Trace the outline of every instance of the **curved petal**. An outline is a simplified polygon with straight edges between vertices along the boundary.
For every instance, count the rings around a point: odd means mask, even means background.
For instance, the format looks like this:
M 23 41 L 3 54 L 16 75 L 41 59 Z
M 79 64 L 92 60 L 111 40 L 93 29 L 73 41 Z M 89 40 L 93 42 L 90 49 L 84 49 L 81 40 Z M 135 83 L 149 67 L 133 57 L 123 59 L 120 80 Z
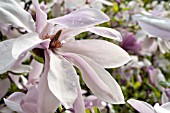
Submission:
M 4 95 L 5 97 L 5 95 L 8 91 L 9 87 L 10 89 L 11 84 L 9 79 L 8 78 L 0 80 L 0 101 Z
M 12 94 L 6 99 L 4 99 L 4 101 L 8 108 L 9 108 L 14 111 L 20 112 L 24 112 L 23 111 L 21 108 L 20 103 L 22 99 L 25 95 L 25 94 L 20 92 L 16 92 Z
M 170 21 L 169 19 L 165 19 L 157 17 L 150 15 L 145 15 L 137 14 L 133 16 L 133 19 L 137 21 L 143 30 L 152 35 L 168 40 L 170 40 Z
M 99 10 L 91 8 L 82 8 L 84 9 L 79 9 L 70 13 L 70 14 L 64 16 L 49 20 L 49 22 L 51 22 L 55 24 L 58 24 L 64 26 L 68 28 L 82 28 L 92 26 L 106 22 L 110 20 L 108 16 Z
M 33 87 L 29 89 L 27 93 L 22 99 L 21 103 L 21 107 L 25 113 L 37 113 L 37 100 L 38 96 L 37 89 L 34 87 Z
M 90 28 L 76 29 L 66 29 L 62 30 L 62 33 L 60 37 L 59 36 L 59 40 L 64 40 L 64 39 L 69 37 L 71 36 L 73 37 L 83 32 L 89 31 L 98 35 L 101 36 L 112 39 L 119 41 L 122 41 L 122 37 L 120 33 L 117 31 L 113 29 L 104 27 L 88 27 Z
M 40 39 L 38 34 L 34 32 L 32 33 L 28 33 L 19 37 L 20 38 L 17 38 L 13 45 L 12 52 L 12 56 L 16 59 L 18 59 L 19 56 L 23 56 L 21 55 L 25 53 L 23 52 L 26 52 L 36 47 L 38 48 L 43 46 L 44 45 L 46 45 L 46 47 L 45 46 L 43 48 L 48 48 L 48 45 L 50 44 L 42 44 L 45 43 L 49 43 L 49 40 L 42 40 Z
M 19 4 L 14 1 L 16 0 L 0 0 L 0 23 L 10 24 L 16 26 L 22 27 L 26 29 L 28 32 L 32 32 L 35 31 L 34 21 L 33 20 L 31 14 L 30 14 L 22 8 Z
M 78 81 L 77 85 L 78 83 L 78 95 L 74 103 L 73 108 L 75 113 L 85 113 L 85 105 L 83 100 L 82 93 L 79 81 Z
M 50 91 L 66 106 L 72 107 L 74 102 L 77 97 L 77 74 L 71 63 L 61 56 L 51 53 L 50 56 L 50 68 L 48 74 L 48 83 Z
M 99 99 L 100 97 L 100 99 L 113 104 L 124 104 L 124 97 L 121 90 L 120 86 L 118 84 L 105 69 L 87 57 L 81 55 L 81 57 L 75 54 L 71 53 L 60 53 L 62 54 L 72 62 L 82 71 L 83 75 L 82 74 L 83 80 L 84 80 L 86 84 Z
M 154 111 L 153 107 L 149 104 L 145 102 L 133 99 L 129 99 L 127 102 L 134 108 L 141 113 L 154 113 Z
M 59 105 L 60 103 L 60 101 L 54 96 L 56 95 L 53 95 L 49 88 L 47 78 L 48 73 L 50 66 L 49 67 L 50 59 L 48 53 L 50 51 L 45 51 L 45 65 L 43 75 L 42 73 L 40 81 L 39 83 L 37 91 L 38 89 L 38 113 L 54 113 Z
M 1 74 L 7 71 L 15 64 L 16 61 L 17 60 L 12 57 L 12 50 L 13 44 L 15 40 L 16 39 L 11 39 L 9 40 L 5 40 L 7 41 L 0 42 L 0 54 L 1 52 L 0 59 L 0 74 Z
M 40 34 L 46 25 L 47 21 L 47 14 L 41 10 L 39 5 L 38 0 L 32 0 L 32 2 L 34 6 L 36 13 L 36 31 Z
M 32 83 L 39 79 L 40 76 L 43 71 L 43 64 L 40 63 L 33 59 L 30 65 L 31 67 L 32 65 L 32 69 L 29 73 L 28 79 L 30 83 L 31 82 Z
M 128 54 L 128 53 L 118 46 L 112 43 L 106 41 L 100 40 L 79 40 L 77 41 L 63 44 L 61 48 L 59 49 L 63 52 L 69 52 L 83 55 L 90 58 L 91 59 L 97 63 L 105 68 L 113 68 L 118 67 L 123 65 L 132 59 L 130 57 Z
M 110 2 L 106 0 L 96 0 L 104 4 L 109 6 L 113 6 L 113 3 Z
M 117 31 L 113 29 L 104 27 L 90 27 L 92 28 L 87 28 L 88 30 L 89 31 L 98 35 L 108 38 L 113 39 L 118 41 L 122 41 L 122 38 L 121 34 Z

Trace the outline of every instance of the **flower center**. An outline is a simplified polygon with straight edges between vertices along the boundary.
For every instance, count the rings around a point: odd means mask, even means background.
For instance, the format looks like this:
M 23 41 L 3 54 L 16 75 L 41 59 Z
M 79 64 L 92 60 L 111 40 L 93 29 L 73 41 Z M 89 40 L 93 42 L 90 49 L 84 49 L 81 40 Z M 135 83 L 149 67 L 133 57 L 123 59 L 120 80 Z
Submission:
M 54 35 L 48 35 L 48 34 L 42 39 L 49 39 L 50 37 L 51 40 L 49 48 L 53 49 L 58 48 L 59 48 L 63 45 L 62 44 L 58 39 L 61 34 L 62 30 L 60 30 Z

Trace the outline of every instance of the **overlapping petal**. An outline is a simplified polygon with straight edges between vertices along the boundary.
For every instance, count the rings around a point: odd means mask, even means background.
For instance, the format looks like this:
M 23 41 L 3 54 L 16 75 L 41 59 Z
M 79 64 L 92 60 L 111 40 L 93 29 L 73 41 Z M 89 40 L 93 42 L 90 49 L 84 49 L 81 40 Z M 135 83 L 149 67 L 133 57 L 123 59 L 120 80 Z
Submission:
M 118 46 L 112 43 L 106 41 L 100 40 L 79 40 L 77 41 L 68 43 L 61 45 L 63 46 L 59 49 L 64 52 L 69 52 L 83 55 L 90 58 L 91 59 L 97 63 L 105 68 L 113 68 L 118 67 L 123 65 L 132 59 L 130 57 L 128 54 L 128 53 Z
M 92 91 L 96 96 L 105 101 L 114 104 L 123 104 L 124 102 L 124 97 L 121 90 L 119 85 L 118 84 L 105 69 L 87 57 L 82 55 L 79 55 L 81 56 L 71 53 L 60 53 L 67 58 L 72 62 L 80 69 L 83 74 L 82 76 L 84 81 L 86 82 L 86 84 Z
M 33 87 L 29 89 L 27 93 L 22 99 L 21 104 L 20 102 L 21 107 L 25 113 L 37 113 L 37 100 L 38 96 L 37 89 L 34 87 Z
M 11 84 L 9 79 L 7 77 L 6 79 L 0 80 L 0 101 L 4 95 L 5 97 L 5 95 L 8 91 L 8 89 L 9 89 Z
M 49 20 L 49 22 L 56 24 L 62 25 L 63 26 L 67 28 L 83 28 L 87 27 L 92 26 L 106 22 L 110 20 L 108 16 L 99 10 L 91 8 L 82 8 L 84 9 L 80 9 L 72 12 L 64 16 Z
M 23 110 L 21 108 L 20 103 L 22 99 L 25 95 L 25 94 L 20 92 L 16 92 L 12 94 L 6 99 L 4 99 L 4 101 L 8 108 L 9 108 L 14 111 L 16 111 L 20 113 L 23 113 Z
M 36 32 L 41 33 L 45 26 L 46 26 L 47 22 L 47 14 L 41 10 L 39 5 L 38 0 L 32 0 L 32 2 L 34 6 L 36 13 Z
M 73 106 L 74 110 L 75 113 L 85 113 L 85 108 L 83 99 L 82 94 L 82 92 L 79 81 L 77 84 L 78 84 L 78 95 L 75 101 Z
M 165 18 L 160 18 L 155 16 L 149 15 L 148 15 L 137 14 L 133 16 L 133 19 L 137 21 L 143 30 L 152 35 L 168 40 L 170 40 L 170 20 Z
M 50 56 L 50 68 L 48 74 L 48 83 L 50 91 L 66 106 L 72 106 L 74 102 L 77 97 L 77 76 L 76 72 L 71 63 L 61 56 L 57 55 L 53 53 L 51 53 Z
M 42 73 L 41 77 L 38 87 L 38 103 L 37 101 L 38 105 L 38 113 L 54 113 L 59 105 L 60 103 L 60 102 L 50 90 L 48 84 L 47 77 L 50 66 L 49 64 L 50 64 L 49 54 L 47 53 L 50 51 L 45 51 L 45 65 L 43 75 Z
M 27 52 L 32 49 L 36 47 L 37 48 L 48 48 L 49 44 L 49 40 L 42 40 L 40 39 L 38 34 L 34 32 L 32 33 L 28 33 L 19 37 L 20 38 L 17 38 L 13 45 L 12 52 L 12 56 L 16 59 L 18 59 L 18 57 L 26 52 Z
M 16 0 L 0 0 L 0 23 L 10 24 L 16 26 L 22 27 L 28 31 L 26 32 L 31 32 L 35 31 L 34 21 L 33 20 L 31 14 L 26 11 L 16 2 L 14 1 Z
M 9 40 L 5 40 L 7 41 L 0 42 L 0 54 L 1 52 L 0 59 L 0 74 L 1 74 L 9 70 L 15 63 L 16 59 L 15 60 L 12 56 L 12 49 L 15 39 L 11 39 Z

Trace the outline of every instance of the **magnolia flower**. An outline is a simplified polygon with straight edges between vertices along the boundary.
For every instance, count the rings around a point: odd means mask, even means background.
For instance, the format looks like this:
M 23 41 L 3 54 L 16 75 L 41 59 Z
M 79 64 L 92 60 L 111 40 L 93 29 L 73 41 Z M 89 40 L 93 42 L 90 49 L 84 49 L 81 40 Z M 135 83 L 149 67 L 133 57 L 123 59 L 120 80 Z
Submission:
M 141 101 L 133 99 L 129 99 L 127 102 L 138 111 L 141 113 L 169 113 L 170 111 L 170 102 L 163 104 L 160 106 L 157 102 L 154 106 L 153 108 L 150 104 L 149 104 L 143 101 Z
M 5 12 L 1 11 L 6 17 L 1 18 L 2 22 L 10 24 L 13 24 L 24 27 L 28 32 L 27 34 L 21 36 L 14 40 L 7 40 L 13 44 L 3 44 L 7 41 L 2 42 L 1 45 L 7 50 L 0 49 L 1 52 L 5 52 L 7 53 L 1 56 L 0 55 L 0 59 L 5 59 L 5 62 L 0 63 L 2 64 L 1 73 L 6 71 L 10 69 L 17 61 L 19 59 L 31 50 L 36 51 L 43 50 L 42 55 L 45 59 L 45 64 L 44 71 L 42 75 L 36 90 L 38 97 L 36 98 L 37 106 L 36 112 L 41 113 L 54 112 L 60 103 L 67 107 L 71 107 L 75 103 L 79 103 L 79 86 L 76 72 L 73 65 L 77 66 L 82 72 L 82 76 L 87 85 L 97 97 L 105 101 L 113 104 L 117 104 L 124 103 L 124 98 L 120 87 L 117 83 L 111 76 L 104 68 L 114 68 L 122 65 L 126 63 L 130 60 L 130 56 L 122 49 L 118 46 L 112 43 L 106 41 L 100 40 L 81 40 L 75 41 L 73 37 L 82 32 L 86 31 L 90 31 L 99 35 L 113 39 L 121 40 L 120 34 L 116 31 L 109 28 L 99 27 L 93 27 L 95 25 L 108 21 L 109 19 L 105 14 L 98 10 L 89 8 L 77 10 L 67 15 L 53 19 L 47 21 L 47 15 L 41 10 L 39 6 L 38 1 L 32 1 L 35 8 L 37 14 L 36 17 L 36 28 L 30 29 L 26 26 L 34 26 L 34 23 L 32 23 L 31 19 L 26 23 L 28 21 L 22 21 L 25 13 L 20 13 L 17 9 L 18 5 L 14 1 L 10 0 L 6 2 L 1 0 L 2 8 Z M 6 102 L 7 106 L 11 107 L 11 103 Z M 80 108 L 74 112 L 79 113 Z M 5 19 L 9 16 L 9 20 Z M 7 65 L 6 62 L 10 62 Z

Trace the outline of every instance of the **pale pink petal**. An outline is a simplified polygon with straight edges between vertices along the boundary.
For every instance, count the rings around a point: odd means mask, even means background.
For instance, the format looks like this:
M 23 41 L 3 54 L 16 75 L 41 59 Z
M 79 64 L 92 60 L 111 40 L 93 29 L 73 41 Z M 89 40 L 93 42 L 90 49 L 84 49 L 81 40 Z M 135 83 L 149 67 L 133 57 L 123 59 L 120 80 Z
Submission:
M 11 39 L 9 40 L 5 40 L 7 41 L 0 42 L 0 54 L 1 52 L 0 59 L 0 74 L 1 74 L 7 71 L 15 64 L 16 61 L 17 60 L 12 57 L 12 50 L 13 44 L 15 40 L 16 39 Z
M 32 18 L 31 14 L 24 10 L 19 4 L 14 1 L 16 0 L 0 0 L 0 23 L 10 24 L 15 26 L 22 27 L 28 31 L 29 32 L 35 31 L 34 22 Z
M 5 94 L 9 91 L 7 90 L 11 87 L 10 80 L 8 78 L 0 80 L 0 101 L 4 95 L 5 97 Z
M 72 107 L 72 106 L 74 102 L 77 97 L 77 74 L 72 64 L 64 58 L 61 56 L 51 53 L 50 56 L 50 68 L 48 74 L 48 83 L 50 91 L 61 101 L 64 106 L 67 106 Z
M 90 88 L 95 95 L 102 100 L 113 104 L 124 104 L 124 97 L 121 90 L 119 85 L 118 84 L 105 69 L 87 57 L 81 55 L 81 57 L 75 54 L 71 53 L 60 53 L 67 58 L 72 62 L 80 69 L 83 74 L 82 76 L 84 81 L 85 81 L 86 85 Z
M 104 27 L 88 27 L 90 28 L 76 29 L 64 29 L 62 32 L 61 37 L 60 35 L 59 40 L 64 40 L 64 39 L 69 37 L 71 36 L 73 37 L 83 32 L 89 31 L 98 35 L 104 37 L 112 39 L 119 41 L 122 41 L 122 37 L 120 33 L 117 31 L 113 29 Z
M 154 108 L 156 112 L 157 113 L 170 113 L 170 102 L 169 102 L 167 103 L 166 103 L 160 106 L 157 102 L 157 104 L 155 104 Z
M 32 0 L 32 2 L 34 6 L 36 13 L 36 31 L 39 33 L 41 33 L 45 26 L 46 26 L 47 20 L 47 14 L 41 10 L 39 5 L 38 0 Z
M 21 103 L 21 107 L 25 113 L 37 113 L 37 105 L 38 93 L 36 88 L 34 87 L 33 87 L 29 89 L 27 93 L 22 99 Z
M 131 60 L 130 55 L 129 57 L 128 53 L 118 46 L 112 43 L 102 40 L 79 40 L 77 41 L 63 44 L 61 48 L 58 50 L 61 50 L 63 52 L 69 52 L 83 55 L 88 57 L 93 60 L 97 63 L 105 68 L 113 68 L 121 66 L 125 64 Z
M 157 16 L 147 15 L 137 14 L 133 16 L 133 19 L 137 21 L 143 30 L 152 35 L 168 40 L 170 40 L 170 20 L 165 18 L 155 17 Z
M 30 65 L 31 67 L 32 65 L 32 69 L 29 73 L 28 79 L 30 83 L 33 83 L 37 81 L 38 79 L 39 81 L 39 78 L 43 71 L 43 64 L 40 63 L 33 59 Z
M 129 99 L 127 102 L 134 108 L 141 113 L 154 113 L 154 111 L 153 107 L 149 104 L 145 102 L 133 99 Z
M 44 69 L 45 69 L 42 75 L 41 76 L 41 77 L 38 88 L 38 113 L 54 113 L 59 105 L 60 103 L 60 101 L 54 96 L 56 95 L 53 95 L 49 88 L 47 80 L 47 77 L 50 66 L 49 63 L 50 65 L 50 59 L 48 55 L 49 53 L 48 54 L 45 50 L 45 65 Z
M 99 10 L 91 8 L 82 8 L 84 9 L 79 9 L 70 13 L 70 14 L 64 16 L 49 20 L 49 22 L 51 22 L 55 24 L 58 24 L 64 26 L 68 28 L 82 28 L 92 26 L 103 23 L 109 21 L 109 17 L 105 14 Z
M 21 109 L 20 103 L 22 99 L 22 98 L 26 95 L 20 92 L 16 92 L 12 94 L 6 99 L 4 99 L 4 101 L 8 108 L 9 108 L 14 111 L 21 112 L 23 112 L 22 107 Z
M 87 28 L 89 31 L 101 36 L 112 39 L 119 41 L 122 41 L 122 37 L 120 33 L 117 31 L 111 28 L 101 27 L 90 27 L 92 28 Z
M 74 110 L 75 113 L 85 113 L 85 106 L 82 95 L 82 92 L 79 81 L 78 81 L 77 85 L 78 83 L 78 95 L 75 101 L 73 106 Z
M 32 33 L 28 33 L 24 35 L 23 35 L 16 39 L 13 45 L 12 52 L 12 56 L 16 59 L 18 59 L 19 56 L 22 56 L 23 53 L 23 56 L 25 51 L 25 53 L 32 49 L 36 47 L 39 48 L 39 47 L 44 48 L 49 48 L 48 47 L 49 44 L 44 44 L 46 45 L 48 45 L 45 47 L 45 46 L 44 47 L 42 43 L 49 43 L 49 40 L 42 40 L 40 39 L 38 34 L 34 32 Z

